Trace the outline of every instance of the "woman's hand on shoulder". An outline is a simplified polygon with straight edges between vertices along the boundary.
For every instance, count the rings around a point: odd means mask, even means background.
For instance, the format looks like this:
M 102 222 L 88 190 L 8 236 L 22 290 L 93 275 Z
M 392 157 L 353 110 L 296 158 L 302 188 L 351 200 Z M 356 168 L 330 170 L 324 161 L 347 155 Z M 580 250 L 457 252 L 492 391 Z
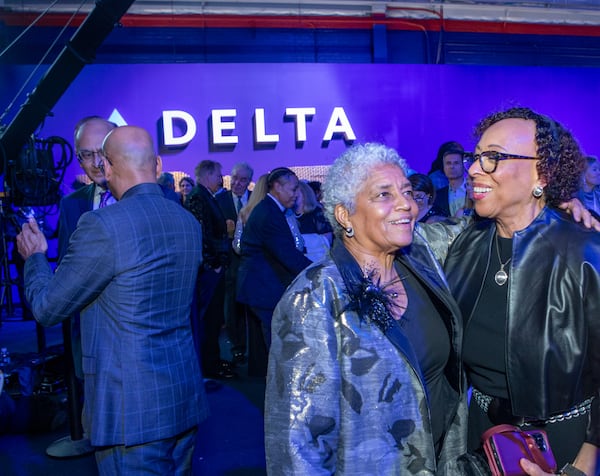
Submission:
M 559 205 L 559 208 L 564 210 L 572 216 L 575 222 L 580 222 L 589 229 L 593 229 L 600 232 L 600 221 L 597 220 L 588 209 L 586 209 L 582 203 L 576 198 L 572 198 L 571 200 L 564 202 Z

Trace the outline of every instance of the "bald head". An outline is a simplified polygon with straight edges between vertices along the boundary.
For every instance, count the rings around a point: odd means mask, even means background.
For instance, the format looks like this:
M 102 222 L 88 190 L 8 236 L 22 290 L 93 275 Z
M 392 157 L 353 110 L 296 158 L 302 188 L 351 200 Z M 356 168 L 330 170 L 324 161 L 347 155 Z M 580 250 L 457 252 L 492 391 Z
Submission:
M 76 125 L 74 131 L 74 141 L 76 149 L 81 148 L 80 142 L 90 136 L 100 137 L 100 141 L 96 145 L 96 149 L 99 149 L 105 136 L 113 129 L 117 127 L 115 124 L 98 116 L 90 116 L 80 120 Z
M 106 137 L 102 147 L 104 159 L 105 176 L 112 193 L 118 198 L 130 188 L 141 183 L 156 183 L 157 161 L 161 160 L 155 153 L 152 139 L 146 130 L 133 126 L 124 126 L 113 129 Z

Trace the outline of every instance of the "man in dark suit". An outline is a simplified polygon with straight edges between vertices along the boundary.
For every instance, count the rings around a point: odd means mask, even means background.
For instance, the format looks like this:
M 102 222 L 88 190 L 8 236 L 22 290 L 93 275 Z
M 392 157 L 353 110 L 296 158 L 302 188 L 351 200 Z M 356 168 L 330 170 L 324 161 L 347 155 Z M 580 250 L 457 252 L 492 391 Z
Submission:
M 105 178 L 100 168 L 101 162 L 100 153 L 104 137 L 117 125 L 98 116 L 89 116 L 82 119 L 76 124 L 74 132 L 74 143 L 77 160 L 91 183 L 62 198 L 59 205 L 58 244 L 58 264 L 66 253 L 71 235 L 76 229 L 79 218 L 86 212 L 115 203 L 116 199 L 109 193 Z M 65 352 L 72 355 L 72 360 L 66 362 L 65 369 L 70 407 L 70 436 L 55 441 L 48 450 L 49 454 L 59 457 L 69 457 L 89 453 L 93 451 L 88 438 L 84 438 L 81 420 L 82 399 L 81 394 L 81 382 L 83 378 L 80 321 L 80 314 L 76 313 L 63 323 L 63 337 Z
M 78 161 L 91 183 L 62 198 L 59 207 L 58 246 L 58 258 L 59 264 L 65 254 L 69 243 L 70 237 L 76 228 L 79 218 L 86 212 L 114 203 L 115 199 L 107 193 L 108 189 L 104 175 L 100 169 L 101 159 L 100 153 L 103 140 L 108 133 L 117 126 L 113 123 L 105 120 L 98 116 L 89 116 L 79 121 L 75 127 L 74 136 L 75 151 Z M 72 337 L 71 341 L 75 373 L 80 380 L 84 377 L 81 367 L 81 346 L 79 324 L 79 315 L 75 314 L 72 321 Z
M 195 169 L 197 185 L 186 202 L 186 206 L 202 226 L 203 244 L 203 265 L 198 276 L 197 293 L 197 304 L 192 321 L 195 342 L 199 355 L 204 376 L 212 379 L 231 378 L 235 376 L 230 362 L 221 359 L 219 339 L 224 320 L 225 276 L 230 257 L 231 243 L 228 237 L 226 221 L 214 195 L 223 185 L 221 164 L 210 160 L 202 160 Z
M 294 206 L 298 187 L 298 177 L 288 168 L 277 168 L 270 173 L 267 180 L 268 194 L 253 210 L 244 228 L 241 241 L 241 261 L 238 273 L 237 290 L 237 300 L 249 306 L 253 323 L 249 323 L 249 327 L 255 328 L 254 324 L 258 321 L 262 332 L 262 339 L 249 337 L 249 354 L 255 353 L 254 357 L 249 355 L 249 374 L 265 376 L 268 350 L 270 343 L 271 322 L 273 311 L 286 288 L 300 271 L 312 263 L 296 246 L 295 238 L 285 215 L 286 211 Z
M 156 183 L 157 158 L 149 134 L 141 128 L 125 126 L 112 130 L 105 139 L 102 150 L 102 164 L 110 191 L 119 201 L 113 205 L 83 214 L 60 265 L 54 274 L 46 258 L 47 243 L 34 220 L 25 225 L 17 240 L 19 252 L 25 260 L 25 291 L 35 317 L 42 325 L 52 326 L 81 310 L 83 365 L 85 383 L 84 426 L 96 449 L 96 459 L 100 475 L 131 474 L 186 474 L 190 472 L 197 424 L 207 416 L 207 405 L 192 339 L 189 319 L 195 279 L 201 260 L 202 235 L 197 221 L 178 204 L 166 198 Z
M 466 204 L 467 194 L 465 179 L 465 172 L 463 162 L 463 156 L 464 150 L 460 144 L 453 142 L 449 148 L 443 152 L 442 162 L 444 174 L 448 180 L 449 185 L 440 189 L 436 192 L 436 197 L 433 206 L 442 211 L 445 215 L 450 217 L 455 216 L 458 211 L 464 208 Z
M 230 246 L 230 263 L 226 273 L 225 282 L 226 282 L 224 307 L 226 331 L 232 345 L 231 350 L 233 363 L 241 363 L 245 362 L 246 344 L 246 323 L 245 306 L 236 301 L 236 282 L 240 259 Z M 229 236 L 231 242 L 240 209 L 246 205 L 251 193 L 248 189 L 253 177 L 253 169 L 245 162 L 234 164 L 231 173 L 231 183 L 230 190 L 218 193 L 215 197 L 225 217 Z

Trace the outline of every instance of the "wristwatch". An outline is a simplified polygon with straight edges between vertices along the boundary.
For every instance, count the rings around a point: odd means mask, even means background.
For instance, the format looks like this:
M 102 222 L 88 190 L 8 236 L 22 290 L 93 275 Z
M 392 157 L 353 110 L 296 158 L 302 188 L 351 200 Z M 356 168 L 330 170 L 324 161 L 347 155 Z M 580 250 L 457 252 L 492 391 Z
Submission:
M 574 476 L 586 476 L 586 474 L 582 471 L 577 468 L 570 463 L 566 463 L 561 469 L 559 475 Z

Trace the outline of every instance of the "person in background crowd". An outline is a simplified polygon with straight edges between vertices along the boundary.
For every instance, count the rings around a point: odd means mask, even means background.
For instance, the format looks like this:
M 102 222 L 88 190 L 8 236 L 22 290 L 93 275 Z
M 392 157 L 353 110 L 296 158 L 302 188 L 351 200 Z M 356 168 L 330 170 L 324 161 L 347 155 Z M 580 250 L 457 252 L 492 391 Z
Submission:
M 445 265 L 448 282 L 465 318 L 464 363 L 473 392 L 469 414 L 469 448 L 479 448 L 481 434 L 494 424 L 521 425 L 528 429 L 542 428 L 547 432 L 553 452 L 560 467 L 569 463 L 563 474 L 596 476 L 600 442 L 600 346 L 594 344 L 600 341 L 600 235 L 575 223 L 556 208 L 559 203 L 567 201 L 576 193 L 585 161 L 573 136 L 561 124 L 528 108 L 513 108 L 485 117 L 477 127 L 478 142 L 475 154 L 465 155 L 465 164 L 472 179 L 476 212 L 481 218 L 459 236 L 451 246 Z M 544 474 L 530 464 L 521 463 L 530 475 Z
M 597 157 L 593 156 L 586 156 L 586 169 L 582 175 L 581 184 L 577 197 L 583 204 L 586 208 L 592 212 L 596 218 L 600 219 L 600 163 Z
M 436 191 L 448 186 L 448 180 L 444 172 L 443 156 L 450 150 L 462 150 L 462 145 L 455 141 L 449 141 L 440 145 L 436 157 L 432 163 L 428 175 L 432 181 L 433 184 Z
M 320 181 L 309 181 L 308 184 L 313 191 L 315 195 L 317 201 L 321 206 L 322 198 L 322 185 Z
M 297 237 L 299 230 L 290 228 L 297 224 L 286 219 L 286 212 L 294 208 L 299 184 L 297 176 L 289 168 L 279 167 L 270 172 L 267 178 L 267 195 L 252 211 L 244 227 L 241 239 L 241 259 L 237 284 L 237 300 L 249 306 L 249 319 L 254 319 L 261 327 L 262 335 L 254 341 L 249 341 L 249 358 L 248 372 L 252 375 L 264 377 L 266 373 L 268 349 L 271 341 L 271 320 L 273 311 L 284 291 L 298 273 L 312 262 L 299 249 Z
M 286 290 L 273 315 L 273 341 L 270 352 L 265 407 L 265 436 L 268 473 L 281 475 L 346 474 L 400 475 L 409 474 L 460 474 L 449 469 L 466 447 L 466 384 L 461 366 L 462 326 L 460 312 L 448 289 L 440 267 L 427 243 L 413 231 L 418 211 L 407 175 L 408 167 L 393 149 L 377 144 L 353 146 L 334 161 L 324 184 L 324 209 L 336 235 L 329 258 L 302 271 Z
M 428 175 L 416 173 L 409 176 L 409 180 L 413 188 L 413 197 L 418 206 L 419 212 L 417 217 L 417 221 L 423 223 L 431 223 L 445 219 L 446 216 L 443 212 L 433 205 L 435 200 L 436 192 L 432 182 Z
M 448 186 L 437 190 L 434 205 L 447 216 L 451 217 L 456 216 L 457 211 L 465 207 L 467 196 L 465 181 L 465 174 L 463 165 L 463 158 L 464 148 L 459 144 L 454 142 L 444 148 L 442 157 L 443 171 L 448 181 Z
M 325 217 L 321 206 L 317 200 L 312 188 L 306 182 L 300 181 L 299 186 L 295 209 L 294 210 L 305 245 L 305 254 L 311 261 L 316 262 L 324 258 L 330 248 L 333 237 L 333 232 L 331 226 Z
M 80 217 L 86 212 L 107 206 L 117 202 L 108 189 L 105 177 L 101 169 L 101 155 L 102 143 L 107 134 L 118 126 L 98 116 L 87 116 L 77 123 L 74 130 L 74 143 L 77 160 L 91 183 L 82 187 L 61 199 L 59 206 L 58 239 L 58 264 L 61 262 L 66 253 L 71 236 L 75 230 Z M 75 313 L 62 325 L 70 328 L 70 339 L 65 339 L 65 349 L 72 354 L 73 359 L 72 363 L 75 376 L 81 381 L 83 379 L 80 318 L 79 313 Z M 89 441 L 83 434 L 80 421 L 71 421 L 72 434 L 67 438 L 77 442 L 78 452 L 84 453 L 93 451 Z M 79 413 L 81 409 L 81 391 L 82 383 L 72 379 L 69 384 L 77 387 L 70 389 L 71 404 L 76 408 L 75 412 Z
M 268 174 L 262 174 L 256 182 L 251 195 L 246 205 L 240 210 L 236 224 L 232 246 L 235 253 L 241 256 L 241 240 L 243 229 L 253 209 L 264 199 L 268 192 L 267 183 Z
M 173 174 L 169 172 L 162 172 L 159 176 L 157 180 L 158 184 L 165 188 L 175 191 L 175 180 Z
M 211 379 L 228 379 L 236 376 L 230 362 L 221 358 L 219 339 L 224 320 L 225 277 L 230 258 L 230 242 L 225 218 L 214 195 L 222 186 L 223 182 L 220 163 L 209 160 L 203 160 L 196 167 L 196 186 L 187 200 L 186 207 L 196 218 L 202 227 L 202 242 L 203 265 L 198 277 L 197 296 L 197 305 L 195 315 L 192 319 L 192 325 L 196 347 L 199 353 L 204 377 Z
M 460 208 L 455 214 L 455 217 L 459 218 L 465 216 L 471 216 L 475 214 L 474 206 L 473 191 L 473 187 L 472 180 L 468 175 L 465 180 L 465 186 L 467 194 L 464 207 Z M 463 160 L 464 163 L 464 157 Z
M 180 179 L 179 183 L 179 187 L 181 200 L 182 205 L 186 205 L 187 200 L 195 185 L 194 181 L 190 176 L 185 176 Z
M 230 262 L 226 272 L 226 283 L 224 309 L 226 330 L 231 346 L 232 359 L 234 364 L 240 364 L 246 362 L 246 310 L 244 305 L 236 301 L 236 283 L 239 266 L 239 256 L 233 252 L 232 246 L 229 246 Z M 252 181 L 253 169 L 245 162 L 234 164 L 231 173 L 231 190 L 217 194 L 216 199 L 226 220 L 228 235 L 233 242 L 235 227 L 240 210 L 248 203 L 251 193 L 248 187 Z
M 34 219 L 25 224 L 17 238 L 19 252 L 25 260 L 25 290 L 36 320 L 46 326 L 54 325 L 81 310 L 82 349 L 85 380 L 84 425 L 96 450 L 95 456 L 100 475 L 141 474 L 190 474 L 197 426 L 207 415 L 208 411 L 190 327 L 190 313 L 196 275 L 201 261 L 202 236 L 199 224 L 177 204 L 166 198 L 156 182 L 156 172 L 160 162 L 148 133 L 138 127 L 124 126 L 112 130 L 104 140 L 101 153 L 103 171 L 110 191 L 119 201 L 115 204 L 82 215 L 59 267 L 53 272 L 45 255 L 48 246 Z M 157 216 L 163 226 L 156 227 Z

